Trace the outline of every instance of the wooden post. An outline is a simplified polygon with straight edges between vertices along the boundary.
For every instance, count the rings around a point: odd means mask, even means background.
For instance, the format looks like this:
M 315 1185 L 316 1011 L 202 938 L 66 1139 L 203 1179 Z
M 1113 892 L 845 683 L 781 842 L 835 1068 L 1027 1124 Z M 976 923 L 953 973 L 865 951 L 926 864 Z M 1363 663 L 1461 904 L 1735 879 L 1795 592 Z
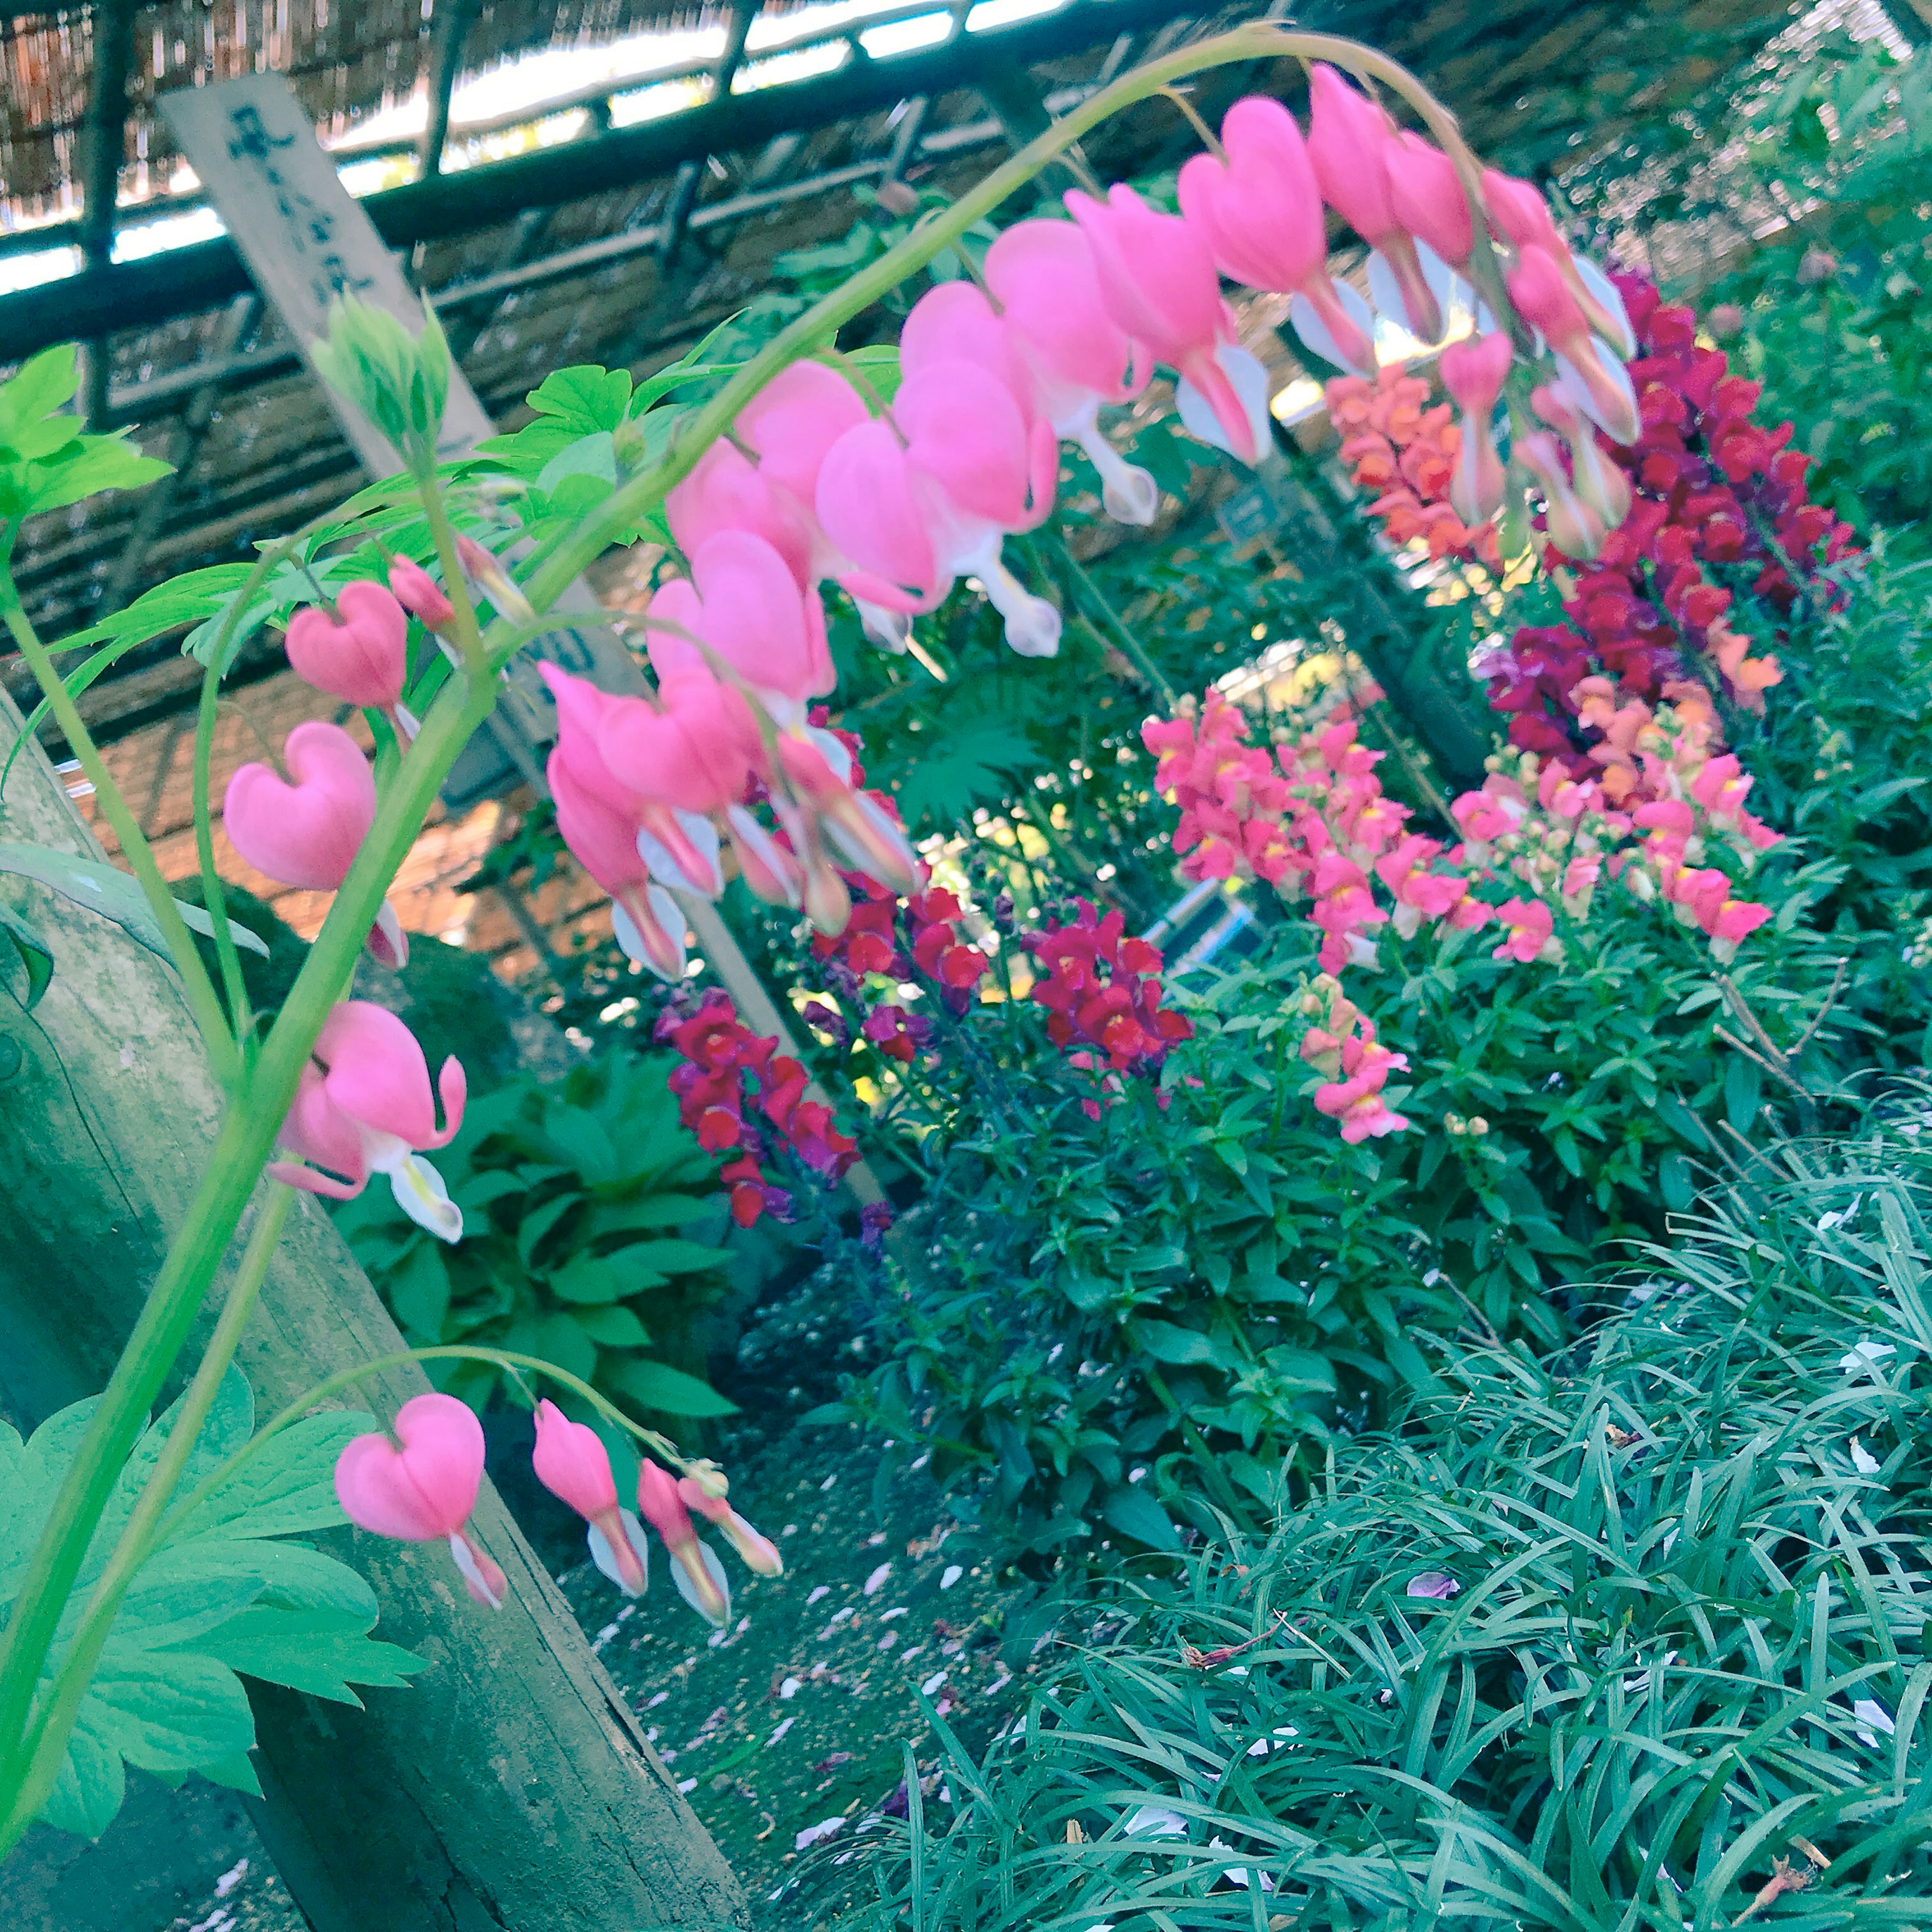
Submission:
M 256 1694 L 260 1832 L 314 1932 L 638 1932 L 646 1928 L 742 1926 L 743 1905 L 732 1876 L 580 1633 L 555 1586 L 487 1485 L 475 1520 L 482 1540 L 511 1580 L 506 1607 L 493 1616 L 468 1601 L 441 1550 L 340 1531 L 317 1539 L 369 1579 L 381 1607 L 380 1634 L 418 1653 L 428 1666 L 408 1689 L 370 1692 L 364 1711 L 277 1690 Z M 52 985 L 32 1016 L 0 994 L 0 1408 L 23 1426 L 104 1384 L 207 1156 L 220 1104 L 172 970 L 112 924 L 32 884 L 8 878 L 0 890 L 49 939 L 57 962 Z M 327 1374 L 404 1346 L 378 1299 L 316 1202 L 296 1202 L 239 1358 L 267 1414 Z M 26 748 L 0 797 L 0 836 L 100 856 L 38 746 Z M 428 1385 L 412 1369 L 365 1384 L 362 1402 L 382 1414 Z M 0 732 L 10 742 L 22 721 L 0 692 Z M 660 1598 L 652 1614 L 678 1618 L 682 1606 Z

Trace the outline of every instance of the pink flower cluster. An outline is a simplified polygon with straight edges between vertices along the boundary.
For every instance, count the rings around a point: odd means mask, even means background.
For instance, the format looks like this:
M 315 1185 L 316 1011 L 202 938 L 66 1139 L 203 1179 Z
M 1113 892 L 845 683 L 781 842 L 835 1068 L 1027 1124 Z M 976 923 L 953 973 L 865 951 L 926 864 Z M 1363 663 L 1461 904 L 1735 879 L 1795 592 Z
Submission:
M 1552 524 L 1550 562 L 1566 572 L 1564 626 L 1522 628 L 1491 670 L 1492 706 L 1510 715 L 1513 743 L 1578 765 L 1598 742 L 1571 698 L 1588 678 L 1606 672 L 1624 696 L 1653 700 L 1678 696 L 1693 674 L 1713 680 L 1738 705 L 1761 710 L 1764 692 L 1782 677 L 1775 654 L 1756 652 L 1746 630 L 1734 628 L 1741 592 L 1766 606 L 1775 620 L 1790 612 L 1805 580 L 1853 547 L 1851 530 L 1808 497 L 1804 478 L 1810 459 L 1789 447 L 1790 423 L 1769 430 L 1751 419 L 1762 386 L 1730 372 L 1724 352 L 1697 346 L 1696 316 L 1689 308 L 1664 304 L 1655 288 L 1638 276 L 1616 278 L 1642 352 L 1628 368 L 1636 391 L 1642 432 L 1627 449 L 1606 451 L 1635 499 L 1627 514 L 1580 565 L 1580 551 Z
M 1421 538 L 1432 557 L 1472 556 L 1496 572 L 1502 567 L 1496 526 L 1486 519 L 1466 526 L 1448 500 L 1460 461 L 1462 434 L 1448 402 L 1428 406 L 1430 385 L 1393 364 L 1382 368 L 1373 384 L 1358 376 L 1336 376 L 1324 386 L 1324 395 L 1330 420 L 1343 439 L 1339 454 L 1358 489 L 1374 496 L 1369 512 L 1382 520 L 1388 540 L 1398 545 Z
M 697 1534 L 692 1511 L 715 1526 L 754 1574 L 782 1575 L 783 1561 L 776 1546 L 730 1506 L 728 1480 L 709 1462 L 694 1462 L 678 1478 L 648 1457 L 640 1459 L 637 1514 L 622 1506 L 608 1452 L 594 1429 L 571 1420 L 547 1398 L 537 1404 L 532 1467 L 541 1483 L 587 1521 L 589 1549 L 597 1568 L 630 1598 L 640 1596 L 647 1587 L 650 1550 L 639 1516 L 656 1528 L 673 1562 L 675 1586 L 686 1602 L 716 1628 L 725 1628 L 730 1612 L 729 1582 L 716 1552 Z M 500 1609 L 508 1591 L 505 1573 L 481 1546 L 472 1524 L 484 1470 L 484 1440 L 479 1421 L 466 1405 L 452 1396 L 429 1392 L 412 1398 L 399 1408 L 391 1430 L 357 1436 L 340 1452 L 334 1476 L 337 1499 L 352 1522 L 369 1532 L 406 1541 L 446 1541 L 469 1594 L 486 1608 Z
M 1319 961 L 1325 973 L 1376 960 L 1371 932 L 1390 922 L 1406 938 L 1426 920 L 1480 926 L 1490 908 L 1471 896 L 1468 877 L 1438 865 L 1444 852 L 1441 843 L 1403 830 L 1409 809 L 1385 796 L 1374 769 L 1383 754 L 1359 744 L 1354 718 L 1346 716 L 1273 752 L 1247 743 L 1248 714 L 1214 689 L 1196 708 L 1190 700 L 1178 716 L 1143 726 L 1143 743 L 1158 757 L 1154 788 L 1174 798 L 1181 813 L 1173 839 L 1185 876 L 1196 879 L 1249 875 L 1270 884 L 1286 900 L 1306 892 L 1312 902 L 1309 917 L 1323 934 Z M 1385 908 L 1373 889 L 1378 882 L 1393 904 Z
M 660 1016 L 652 1036 L 659 1044 L 670 1044 L 682 1058 L 668 1081 L 679 1102 L 680 1121 L 709 1154 L 731 1155 L 720 1169 L 720 1180 L 729 1187 L 730 1211 L 738 1225 L 748 1227 L 768 1211 L 782 1221 L 790 1217 L 790 1196 L 766 1180 L 761 1163 L 766 1156 L 764 1137 L 746 1114 L 754 1097 L 757 1111 L 802 1165 L 832 1182 L 839 1180 L 859 1156 L 856 1144 L 836 1127 L 829 1106 L 806 1097 L 807 1075 L 798 1060 L 778 1052 L 778 1040 L 758 1035 L 740 1018 L 728 994 L 712 987 L 688 1013 L 674 999 Z
M 1102 917 L 1092 902 L 1082 899 L 1072 922 L 1051 926 L 1025 935 L 1022 943 L 1044 971 L 1033 983 L 1031 999 L 1048 1010 L 1047 1033 L 1078 1066 L 1104 1069 L 1110 1075 L 1157 1072 L 1172 1046 L 1193 1036 L 1191 1022 L 1161 1005 L 1162 952 L 1144 939 L 1126 935 L 1122 911 L 1115 908 Z M 1082 1104 L 1097 1118 L 1100 1103 L 1090 1100 Z
M 1390 1073 L 1408 1070 L 1407 1057 L 1388 1049 L 1376 1040 L 1373 1023 L 1343 995 L 1340 982 L 1325 974 L 1314 981 L 1300 1001 L 1302 1016 L 1310 1022 L 1302 1036 L 1298 1053 L 1304 1063 L 1326 1077 L 1313 1096 L 1316 1110 L 1340 1123 L 1340 1138 L 1350 1144 L 1408 1129 L 1412 1122 L 1390 1108 L 1382 1095 Z

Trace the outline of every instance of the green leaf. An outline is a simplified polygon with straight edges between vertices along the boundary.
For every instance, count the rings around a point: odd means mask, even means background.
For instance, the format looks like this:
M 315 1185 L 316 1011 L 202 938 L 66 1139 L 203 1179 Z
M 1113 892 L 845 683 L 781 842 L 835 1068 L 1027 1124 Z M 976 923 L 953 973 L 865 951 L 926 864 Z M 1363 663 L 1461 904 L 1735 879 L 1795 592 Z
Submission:
M 299 1420 L 280 1432 L 208 1496 L 183 1524 L 176 1540 L 185 1542 L 218 1535 L 224 1539 L 249 1539 L 308 1533 L 340 1525 L 344 1519 L 334 1492 L 333 1474 L 336 1460 L 349 1441 L 376 1429 L 375 1418 L 363 1411 L 327 1412 Z
M 1202 1332 L 1162 1321 L 1141 1318 L 1130 1325 L 1130 1336 L 1140 1348 L 1158 1362 L 1175 1365 L 1208 1364 L 1216 1360 L 1216 1351 L 1210 1338 Z
M 548 1277 L 550 1292 L 559 1300 L 573 1305 L 593 1306 L 616 1302 L 636 1290 L 638 1286 L 604 1258 L 578 1254 Z M 652 1276 L 650 1286 L 662 1280 L 662 1276 Z
M 343 1443 L 372 1425 L 363 1413 L 329 1413 L 302 1419 L 268 1440 L 214 1490 L 138 1570 L 117 1608 L 42 1816 L 62 1828 L 97 1835 L 111 1820 L 124 1791 L 124 1762 L 170 1777 L 196 1770 L 244 1790 L 255 1788 L 246 1756 L 254 1743 L 252 1720 L 238 1668 L 316 1694 L 352 1700 L 350 1684 L 394 1685 L 417 1661 L 392 1646 L 367 1640 L 377 1608 L 368 1582 L 333 1556 L 273 1536 L 337 1526 L 344 1520 L 333 1492 L 333 1464 Z M 99 1403 L 92 1397 L 49 1418 L 27 1443 L 0 1425 L 0 1606 L 12 1596 L 46 1515 Z M 64 1612 L 47 1668 L 58 1670 L 103 1564 L 181 1411 L 178 1402 L 142 1435 L 122 1471 Z M 183 1470 L 183 1485 L 195 1485 L 250 1438 L 254 1400 L 244 1376 L 229 1370 Z
M 0 870 L 31 878 L 74 902 L 121 924 L 135 940 L 164 959 L 172 958 L 158 922 L 137 881 L 114 866 L 39 845 L 15 842 L 0 842 Z M 203 910 L 178 900 L 176 903 L 186 924 L 212 937 L 212 921 Z M 269 950 L 259 936 L 231 919 L 228 923 L 236 942 L 266 957 Z
M 430 1240 L 419 1239 L 413 1243 L 401 1262 L 386 1275 L 383 1285 L 385 1296 L 398 1324 L 412 1341 L 431 1345 L 441 1342 L 451 1301 L 450 1279 L 442 1254 Z
M 52 976 L 53 956 L 34 928 L 22 918 L 4 908 L 0 908 L 0 957 L 10 952 L 24 970 L 27 985 L 22 1003 L 23 1010 L 31 1012 L 38 1002 Z
M 579 1327 L 602 1348 L 647 1346 L 650 1336 L 637 1314 L 627 1306 L 614 1306 L 580 1309 L 574 1316 Z
M 171 464 L 146 456 L 125 440 L 124 433 L 112 436 L 81 436 L 68 442 L 50 459 L 28 464 L 24 514 L 34 514 L 70 506 L 107 490 L 137 488 L 172 472 Z
M 0 442 L 12 446 L 23 429 L 58 410 L 75 395 L 80 386 L 76 346 L 68 342 L 45 349 L 28 359 L 0 388 Z
M 676 1238 L 640 1241 L 626 1246 L 610 1258 L 613 1263 L 626 1268 L 646 1269 L 667 1276 L 696 1272 L 718 1268 L 728 1258 L 724 1250 Z
M 1108 1491 L 1102 1501 L 1100 1513 L 1104 1520 L 1119 1532 L 1144 1545 L 1165 1550 L 1178 1550 L 1180 1541 L 1172 1522 L 1143 1486 L 1124 1484 Z
M 659 1363 L 626 1361 L 614 1367 L 608 1378 L 612 1386 L 640 1406 L 670 1415 L 697 1418 L 736 1414 L 736 1406 L 695 1377 Z
M 238 1672 L 340 1702 L 361 1706 L 352 1684 L 369 1688 L 398 1688 L 424 1666 L 423 1660 L 399 1647 L 368 1639 L 369 1620 L 329 1610 L 294 1611 L 270 1607 L 247 1610 L 225 1623 L 200 1646 L 201 1651 Z
M 538 1206 L 524 1218 L 517 1231 L 518 1252 L 526 1268 L 532 1265 L 536 1250 L 568 1213 L 584 1198 L 576 1192 L 565 1192 Z

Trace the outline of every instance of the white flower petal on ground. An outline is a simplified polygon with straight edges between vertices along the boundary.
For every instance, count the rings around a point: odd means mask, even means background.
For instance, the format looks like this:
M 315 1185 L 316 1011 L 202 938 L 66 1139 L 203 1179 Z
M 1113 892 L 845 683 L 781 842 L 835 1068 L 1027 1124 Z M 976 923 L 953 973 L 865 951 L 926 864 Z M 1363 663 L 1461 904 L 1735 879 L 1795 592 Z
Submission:
M 1867 1339 L 1858 1342 L 1839 1360 L 1841 1371 L 1850 1374 L 1870 1370 L 1896 1352 L 1894 1345 Z
M 874 1595 L 882 1588 L 891 1574 L 892 1564 L 888 1562 L 880 1565 L 870 1574 L 863 1586 L 863 1594 L 868 1597 Z
M 1180 1814 L 1168 1808 L 1155 1805 L 1143 1805 L 1137 1808 L 1126 1819 L 1123 1828 L 1125 1835 L 1131 1838 L 1186 1836 L 1187 1822 Z
M 1860 1699 L 1854 1703 L 1853 1713 L 1860 1741 L 1869 1747 L 1876 1747 L 1879 1732 L 1889 1737 L 1896 1732 L 1894 1720 L 1882 1705 L 1871 1699 Z
M 1854 1468 L 1862 1475 L 1876 1474 L 1882 1467 L 1880 1460 L 1865 1449 L 1858 1438 L 1855 1436 L 1850 1441 L 1850 1454 Z
M 806 1828 L 797 1833 L 795 1838 L 795 1850 L 802 1852 L 813 1845 L 832 1837 L 843 1829 L 848 1820 L 842 1814 L 828 1819 Z

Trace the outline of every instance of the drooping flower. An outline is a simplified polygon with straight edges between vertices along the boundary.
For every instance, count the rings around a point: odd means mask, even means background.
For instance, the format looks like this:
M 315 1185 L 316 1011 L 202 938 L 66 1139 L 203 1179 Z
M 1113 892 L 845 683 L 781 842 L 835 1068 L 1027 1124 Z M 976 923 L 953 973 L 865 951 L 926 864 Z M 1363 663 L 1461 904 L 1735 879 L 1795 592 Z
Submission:
M 1389 150 L 1396 147 L 1396 131 L 1385 111 L 1349 84 L 1336 68 L 1318 62 L 1310 72 L 1310 118 L 1306 148 L 1323 197 L 1385 262 L 1410 328 L 1424 342 L 1434 342 L 1444 333 L 1442 307 L 1426 274 L 1413 235 L 1396 214 L 1390 189 Z
M 713 1466 L 704 1462 L 678 1480 L 677 1493 L 687 1508 L 704 1516 L 722 1532 L 740 1558 L 754 1574 L 774 1578 L 783 1574 L 784 1563 L 778 1547 L 733 1508 L 729 1501 L 729 1480 Z
M 360 1195 L 373 1172 L 388 1174 L 396 1202 L 410 1218 L 447 1242 L 460 1239 L 463 1213 L 450 1199 L 442 1178 L 419 1154 L 446 1144 L 460 1126 L 467 1086 L 461 1066 L 453 1056 L 446 1060 L 433 1095 L 425 1056 L 409 1028 L 392 1012 L 368 1002 L 339 1002 L 321 1029 L 280 1132 L 281 1144 L 309 1166 L 280 1160 L 268 1166 L 267 1174 L 293 1186 L 339 1199 Z M 434 1124 L 438 1094 L 446 1123 L 440 1132 Z
M 293 614 L 287 626 L 286 648 L 290 665 L 306 682 L 344 702 L 389 713 L 404 738 L 413 735 L 413 727 L 398 716 L 406 670 L 407 616 L 402 606 L 388 587 L 370 580 L 359 580 L 346 585 L 335 596 L 334 612 L 320 605 L 307 606 Z
M 1221 124 L 1226 160 L 1204 154 L 1190 158 L 1180 170 L 1176 189 L 1184 217 L 1206 236 L 1220 272 L 1251 287 L 1296 296 L 1292 314 L 1298 332 L 1315 352 L 1366 376 L 1376 368 L 1369 310 L 1352 290 L 1337 285 L 1329 274 L 1325 212 L 1313 168 L 1295 118 L 1280 104 L 1267 97 L 1247 97 L 1231 106 Z
M 640 1460 L 638 1494 L 639 1512 L 662 1536 L 674 1565 L 674 1582 L 686 1602 L 715 1628 L 722 1629 L 728 1624 L 730 1607 L 729 1582 L 717 1554 L 697 1535 L 676 1478 L 647 1456 Z
M 1250 464 L 1258 462 L 1272 443 L 1266 373 L 1255 357 L 1237 344 L 1231 315 L 1222 300 L 1210 241 L 1185 219 L 1151 208 L 1130 186 L 1115 183 L 1103 202 L 1074 189 L 1063 198 L 1091 247 L 1102 300 L 1116 325 L 1178 373 L 1176 401 L 1183 422 L 1192 434 Z
M 422 566 L 410 560 L 398 556 L 390 559 L 387 566 L 388 589 L 404 609 L 434 632 L 440 632 L 454 621 L 454 608 L 441 585 Z
M 594 1429 L 570 1420 L 555 1403 L 546 1398 L 538 1402 L 535 1414 L 536 1441 L 532 1457 L 534 1472 L 545 1487 L 587 1520 L 587 1544 L 596 1568 L 630 1597 L 643 1594 L 648 1582 L 649 1546 L 635 1514 L 620 1507 L 608 1452 Z
M 1145 388 L 1151 373 L 1151 357 L 1106 312 L 1090 244 L 1078 226 L 1062 221 L 1033 218 L 1006 229 L 988 250 L 983 270 L 991 293 L 1002 305 L 1002 320 L 1034 377 L 1036 406 L 1058 436 L 1075 440 L 1094 464 L 1102 482 L 1103 508 L 1116 521 L 1143 526 L 1152 523 L 1158 506 L 1158 489 L 1147 470 L 1127 464 L 1099 428 L 1098 409 L 1129 401 Z
M 334 1472 L 334 1491 L 346 1514 L 359 1527 L 378 1534 L 410 1541 L 446 1540 L 470 1595 L 489 1609 L 501 1609 L 508 1587 L 502 1570 L 476 1544 L 468 1526 L 477 1500 L 484 1468 L 484 1443 L 481 1424 L 467 1404 L 449 1395 L 433 1392 L 414 1396 L 398 1411 L 391 1434 L 371 1433 L 355 1438 L 340 1452 Z
M 252 868 L 286 884 L 309 890 L 334 891 L 343 884 L 374 820 L 376 803 L 376 783 L 368 761 L 349 734 L 333 723 L 312 720 L 295 727 L 285 741 L 282 757 L 293 783 L 287 782 L 266 764 L 250 762 L 238 767 L 230 781 L 223 807 L 223 827 L 238 854 Z M 379 963 L 398 969 L 407 962 L 407 943 L 393 907 L 386 898 L 366 944 Z

